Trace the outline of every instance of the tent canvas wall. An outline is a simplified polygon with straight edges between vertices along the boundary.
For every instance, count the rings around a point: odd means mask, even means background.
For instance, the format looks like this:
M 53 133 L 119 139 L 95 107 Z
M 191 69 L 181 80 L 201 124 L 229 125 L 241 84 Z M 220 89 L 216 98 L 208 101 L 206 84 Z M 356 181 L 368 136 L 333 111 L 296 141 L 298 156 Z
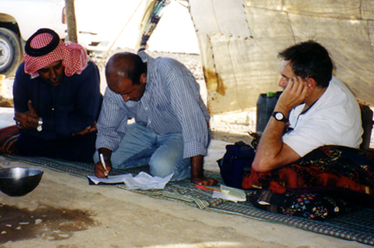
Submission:
M 333 60 L 336 69 L 333 73 L 348 85 L 359 100 L 374 105 L 374 0 L 368 0 L 237 0 L 189 0 L 190 12 L 198 37 L 203 68 L 208 91 L 208 106 L 211 114 L 215 114 L 230 111 L 244 110 L 255 106 L 260 93 L 281 90 L 278 86 L 280 61 L 277 57 L 278 52 L 289 46 L 302 41 L 312 39 L 320 43 L 328 49 Z
M 298 42 L 313 39 L 320 43 L 329 50 L 336 69 L 334 74 L 348 84 L 359 100 L 374 105 L 374 0 L 213 0 L 172 0 L 168 6 L 148 42 L 149 49 L 154 50 L 175 52 L 200 53 L 208 94 L 207 104 L 211 115 L 228 112 L 248 110 L 256 106 L 256 102 L 260 93 L 281 90 L 278 86 L 280 61 L 277 57 L 278 53 L 285 48 Z M 140 3 L 142 5 L 122 34 L 115 46 L 134 47 L 140 32 L 138 28 L 147 6 L 156 0 L 131 0 L 123 1 L 109 0 L 98 10 L 94 4 L 88 13 L 93 13 L 92 9 L 100 11 L 99 23 L 105 23 L 105 30 L 113 36 L 117 35 Z M 105 6 L 119 6 L 113 12 L 107 11 Z

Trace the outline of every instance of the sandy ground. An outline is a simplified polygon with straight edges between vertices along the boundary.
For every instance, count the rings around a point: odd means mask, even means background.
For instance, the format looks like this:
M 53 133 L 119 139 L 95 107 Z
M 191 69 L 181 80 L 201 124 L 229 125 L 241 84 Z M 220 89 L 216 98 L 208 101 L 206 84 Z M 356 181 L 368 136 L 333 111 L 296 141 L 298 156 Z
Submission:
M 90 186 L 86 179 L 68 175 L 43 168 L 44 174 L 38 187 L 26 196 L 18 197 L 10 197 L 4 194 L 0 194 L 1 207 L 0 229 L 0 247 L 52 247 L 65 248 L 88 247 L 160 247 L 164 248 L 175 247 L 221 247 L 294 247 L 300 248 L 323 247 L 367 247 L 366 245 L 322 235 L 283 225 L 266 222 L 239 216 L 217 213 L 188 206 L 182 203 L 156 199 L 121 189 L 114 186 Z M 28 166 L 23 163 L 10 161 L 0 157 L 1 167 Z M 18 216 L 10 218 L 1 211 L 7 205 L 13 213 L 21 212 Z
M 147 248 L 156 247 L 165 248 L 178 247 L 182 248 L 235 247 L 286 247 L 303 248 L 332 247 L 347 248 L 368 246 L 354 242 L 348 241 L 306 231 L 284 225 L 267 222 L 240 216 L 218 213 L 206 210 L 202 210 L 180 203 L 153 198 L 121 189 L 114 186 L 90 186 L 86 179 L 46 169 L 44 169 L 44 175 L 38 187 L 32 192 L 25 196 L 19 197 L 10 197 L 0 192 L 0 247 L 48 247 L 67 248 L 90 247 L 142 247 Z M 217 122 L 215 135 L 205 161 L 205 170 L 218 171 L 216 160 L 223 156 L 227 143 L 245 139 L 243 135 L 253 127 L 253 120 L 248 122 L 237 134 L 234 129 L 236 124 L 225 121 L 225 117 L 216 117 Z M 13 108 L 0 108 L 0 127 L 13 124 Z M 4 168 L 20 166 L 27 167 L 31 165 L 0 157 L 0 166 Z M 2 95 L 11 97 L 11 87 L 12 79 L 6 79 L 2 89 Z M 240 118 L 248 119 L 251 113 L 240 114 Z M 105 88 L 105 78 L 102 87 Z M 193 67 L 197 65 L 192 62 Z M 198 81 L 202 79 L 197 76 Z

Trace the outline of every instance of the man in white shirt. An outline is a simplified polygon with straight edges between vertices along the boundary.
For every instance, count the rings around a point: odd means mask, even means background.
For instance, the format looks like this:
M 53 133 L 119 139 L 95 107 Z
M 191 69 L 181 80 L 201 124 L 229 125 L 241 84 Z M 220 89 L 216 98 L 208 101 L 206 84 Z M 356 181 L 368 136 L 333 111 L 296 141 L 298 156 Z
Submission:
M 333 65 L 327 50 L 319 44 L 313 41 L 308 41 L 297 44 L 286 49 L 279 54 L 282 59 L 280 70 L 282 77 L 278 85 L 285 88 L 275 107 L 274 112 L 265 129 L 260 140 L 252 167 L 256 172 L 267 172 L 296 161 L 314 149 L 324 145 L 340 145 L 354 148 L 358 148 L 362 140 L 361 136 L 363 132 L 360 111 L 357 101 L 351 92 L 343 82 L 332 76 Z

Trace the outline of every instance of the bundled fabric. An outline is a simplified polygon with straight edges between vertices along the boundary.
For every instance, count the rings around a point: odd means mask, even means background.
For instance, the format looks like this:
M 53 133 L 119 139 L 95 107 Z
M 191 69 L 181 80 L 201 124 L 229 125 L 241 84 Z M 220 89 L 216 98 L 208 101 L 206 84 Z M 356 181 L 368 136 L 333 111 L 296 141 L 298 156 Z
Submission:
M 374 151 L 367 151 L 340 146 L 324 146 L 314 150 L 296 162 L 270 172 L 260 173 L 253 170 L 245 177 L 242 183 L 242 187 L 246 189 L 252 188 L 265 189 L 277 194 L 283 194 L 287 192 L 302 193 L 308 193 L 312 192 L 316 193 L 321 192 L 330 196 L 335 196 L 347 201 L 353 202 L 365 206 L 374 207 L 374 197 L 373 193 L 374 183 Z
M 0 154 L 15 154 L 16 152 L 16 142 L 19 136 L 20 132 L 15 124 L 11 126 L 0 129 Z
M 287 192 L 283 194 L 279 194 L 273 193 L 268 190 L 258 190 L 251 193 L 248 198 L 251 203 L 256 207 L 267 211 L 274 212 L 291 216 L 296 216 L 318 220 L 325 220 L 329 218 L 348 213 L 360 209 L 360 206 L 337 197 L 332 196 L 321 193 L 301 193 Z

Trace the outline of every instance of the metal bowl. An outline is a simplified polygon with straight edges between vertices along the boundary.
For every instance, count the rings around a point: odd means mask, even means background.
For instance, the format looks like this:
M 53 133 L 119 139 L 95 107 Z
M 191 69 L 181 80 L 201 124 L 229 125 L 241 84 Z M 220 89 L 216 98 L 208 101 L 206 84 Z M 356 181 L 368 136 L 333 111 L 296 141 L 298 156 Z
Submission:
M 12 168 L 0 169 L 0 190 L 4 193 L 10 196 L 23 196 L 29 193 L 35 189 L 38 185 L 43 175 L 43 171 L 39 169 L 35 168 L 29 168 L 16 167 Z

